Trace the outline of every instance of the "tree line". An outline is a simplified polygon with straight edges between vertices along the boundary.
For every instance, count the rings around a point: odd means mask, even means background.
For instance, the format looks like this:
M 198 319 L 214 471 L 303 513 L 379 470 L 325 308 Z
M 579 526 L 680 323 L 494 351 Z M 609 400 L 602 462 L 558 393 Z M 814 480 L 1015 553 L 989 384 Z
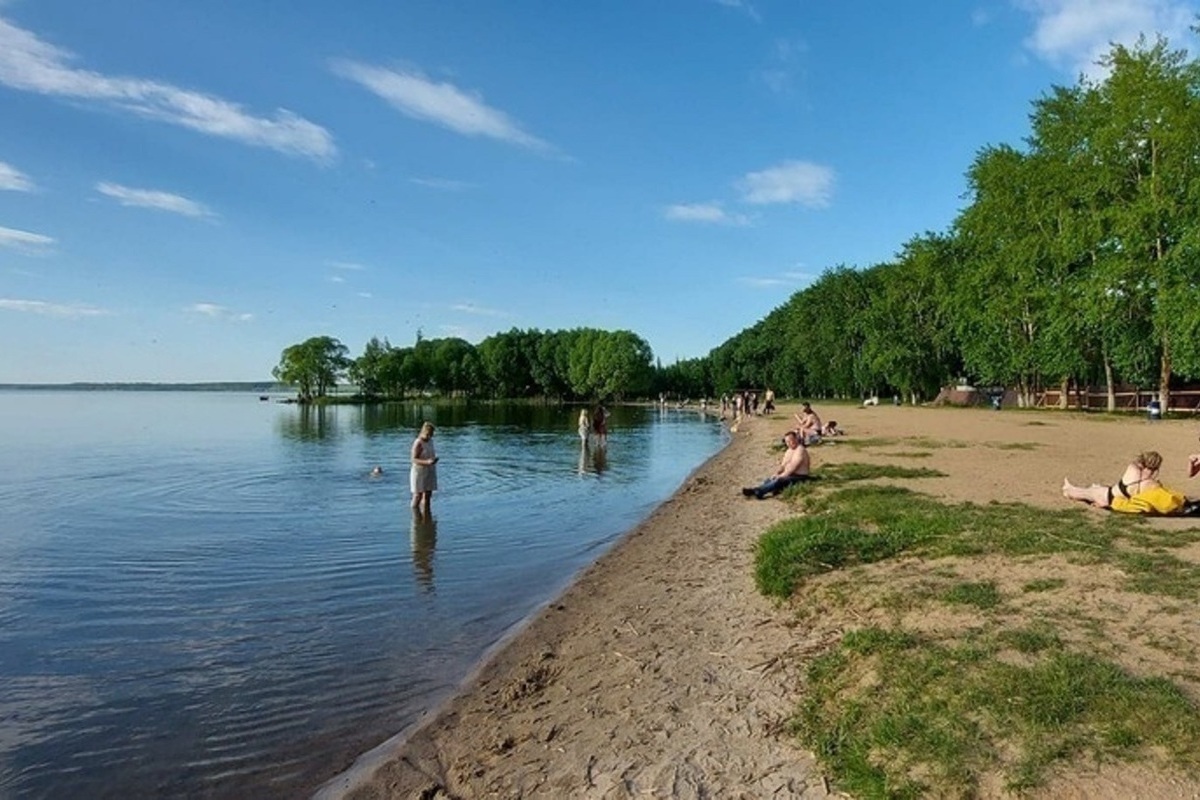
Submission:
M 395 396 L 414 390 L 495 397 L 618 398 L 665 392 L 677 397 L 711 397 L 741 388 L 773 387 L 780 396 L 849 397 L 896 393 L 916 403 L 956 380 L 1007 386 L 1027 405 L 1045 388 L 1059 389 L 1064 404 L 1069 386 L 1106 386 L 1111 410 L 1119 383 L 1157 388 L 1167 408 L 1173 381 L 1200 379 L 1200 64 L 1162 39 L 1113 46 L 1103 60 L 1107 77 L 1053 87 L 1032 104 L 1030 133 L 1022 145 L 984 145 L 968 168 L 966 204 L 945 232 L 928 232 L 911 238 L 891 261 L 864 268 L 836 265 L 761 320 L 699 358 L 655 366 L 649 344 L 632 332 L 510 330 L 473 345 L 459 339 L 423 340 L 406 349 L 373 338 L 359 358 L 351 360 L 340 343 L 323 336 L 285 350 L 275 377 L 298 386 L 302 398 L 318 396 L 342 373 L 372 395 Z
M 1108 77 L 1053 89 L 1033 103 L 1030 132 L 1022 148 L 1006 144 L 982 147 L 968 170 L 967 204 L 946 232 L 921 234 L 908 241 L 892 261 L 861 270 L 836 266 L 753 326 L 730 338 L 704 358 L 676 365 L 677 375 L 698 391 L 732 385 L 771 385 L 784 393 L 809 396 L 858 396 L 893 391 L 916 402 L 956 379 L 1015 388 L 1021 402 L 1030 404 L 1042 389 L 1057 388 L 1064 403 L 1069 386 L 1106 386 L 1111 410 L 1115 405 L 1115 387 L 1123 383 L 1156 388 L 1166 408 L 1173 382 L 1200 378 L 1200 65 L 1161 40 L 1111 48 L 1103 61 Z
M 320 336 L 286 348 L 272 373 L 277 380 L 295 386 L 302 403 L 324 397 L 338 381 L 349 380 L 363 397 L 393 399 L 428 393 L 452 397 L 586 399 L 601 398 L 618 400 L 646 396 L 652 389 L 656 375 L 651 348 L 643 338 L 627 330 L 609 331 L 586 328 L 556 331 L 514 329 L 488 337 L 475 346 L 460 338 L 425 339 L 419 332 L 413 347 L 393 347 L 387 339 L 371 338 L 358 358 L 350 358 L 348 348 L 334 337 Z

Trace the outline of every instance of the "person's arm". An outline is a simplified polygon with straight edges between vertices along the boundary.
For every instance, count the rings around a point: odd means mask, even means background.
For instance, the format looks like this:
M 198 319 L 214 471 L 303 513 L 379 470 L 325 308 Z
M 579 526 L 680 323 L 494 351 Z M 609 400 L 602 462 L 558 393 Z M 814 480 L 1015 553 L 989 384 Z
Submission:
M 1195 477 L 1200 471 L 1200 453 L 1190 455 L 1188 459 L 1188 469 L 1189 477 Z

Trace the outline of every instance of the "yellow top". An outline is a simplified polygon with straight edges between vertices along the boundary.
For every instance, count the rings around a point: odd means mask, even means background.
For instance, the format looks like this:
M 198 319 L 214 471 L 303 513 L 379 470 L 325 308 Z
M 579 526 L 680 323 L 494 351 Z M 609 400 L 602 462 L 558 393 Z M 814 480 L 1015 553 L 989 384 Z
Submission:
M 1183 507 L 1186 499 L 1183 494 L 1159 486 L 1142 491 L 1128 498 L 1119 495 L 1113 498 L 1110 509 L 1117 512 L 1152 515 L 1169 515 L 1178 513 Z

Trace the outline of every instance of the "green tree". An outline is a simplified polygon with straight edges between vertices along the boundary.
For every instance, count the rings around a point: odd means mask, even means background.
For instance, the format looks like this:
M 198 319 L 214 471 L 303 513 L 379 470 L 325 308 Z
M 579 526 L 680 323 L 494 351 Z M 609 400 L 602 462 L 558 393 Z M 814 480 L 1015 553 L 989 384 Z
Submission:
M 318 336 L 285 348 L 282 352 L 279 364 L 271 371 L 276 380 L 297 387 L 300 402 L 309 402 L 325 396 L 330 388 L 344 375 L 350 363 L 346 346 L 336 339 L 328 336 Z

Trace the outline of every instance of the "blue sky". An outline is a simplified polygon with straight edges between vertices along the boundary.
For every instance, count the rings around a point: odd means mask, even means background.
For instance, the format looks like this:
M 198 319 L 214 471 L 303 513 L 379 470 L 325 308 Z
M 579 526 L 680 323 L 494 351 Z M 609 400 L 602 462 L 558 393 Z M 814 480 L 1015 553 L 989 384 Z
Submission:
M 701 355 L 777 307 L 832 265 L 867 266 L 889 260 L 914 234 L 945 230 L 963 204 L 964 172 L 981 146 L 1022 142 L 1032 101 L 1056 84 L 1073 84 L 1111 41 L 1133 42 L 1139 32 L 1167 34 L 1174 46 L 1191 48 L 1199 1 L 1149 0 L 842 0 L 610 0 L 606 2 L 403 2 L 386 0 L 199 3 L 180 0 L 0 0 L 0 382 L 266 380 L 285 346 L 315 335 L 335 335 L 357 355 L 371 335 L 405 346 L 417 337 L 462 336 L 473 343 L 507 328 L 625 328 L 644 336 L 663 363 Z

